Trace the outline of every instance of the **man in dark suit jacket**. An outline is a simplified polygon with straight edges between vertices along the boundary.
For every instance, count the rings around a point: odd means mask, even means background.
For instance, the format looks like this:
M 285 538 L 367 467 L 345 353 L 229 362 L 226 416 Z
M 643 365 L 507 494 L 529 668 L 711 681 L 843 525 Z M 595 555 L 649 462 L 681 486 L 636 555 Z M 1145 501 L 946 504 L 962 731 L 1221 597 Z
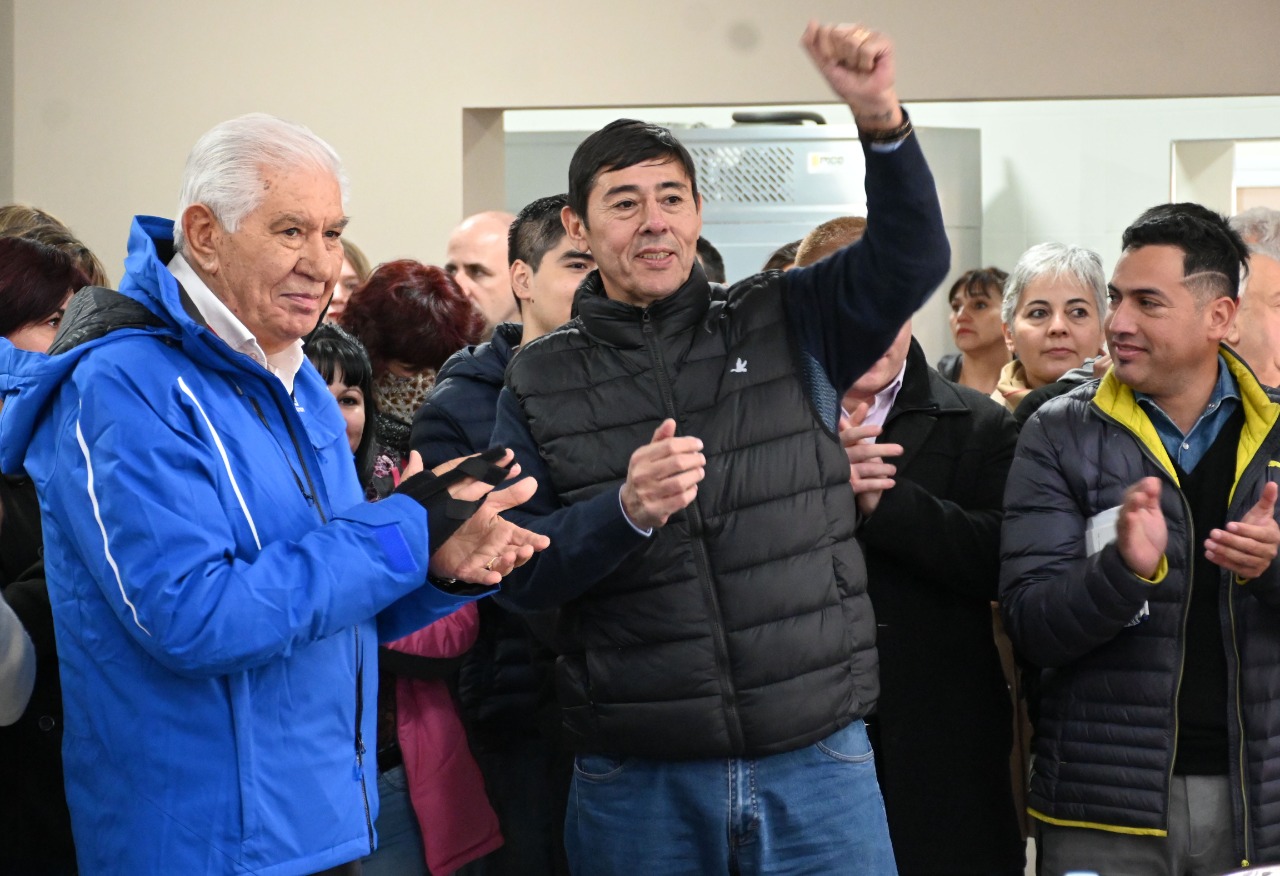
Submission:
M 945 380 L 930 366 L 907 321 L 886 353 L 844 394 L 841 438 L 849 455 L 861 524 L 858 531 L 868 568 L 868 589 L 876 615 L 882 690 L 876 713 L 867 720 L 899 873 L 1022 873 L 1025 850 L 1014 809 L 1009 764 L 1012 737 L 1011 701 L 993 637 L 991 605 L 997 591 L 1002 494 L 1017 438 L 1010 414 L 979 393 Z M 867 223 L 859 217 L 843 217 L 821 224 L 800 243 L 797 266 L 811 264 L 862 237 Z
M 1011 416 L 978 392 L 946 381 L 929 365 L 908 324 L 887 355 L 866 375 L 882 385 L 866 387 L 866 376 L 845 396 L 846 408 L 863 392 L 886 407 L 882 427 L 863 423 L 869 405 L 862 399 L 841 433 L 853 466 L 853 483 L 863 521 L 858 529 L 868 566 L 868 588 L 875 611 L 882 686 L 877 712 L 868 722 L 899 873 L 1022 873 L 1025 853 L 1014 805 L 1009 764 L 1012 741 L 1011 701 L 992 632 L 991 602 L 996 595 L 1003 488 L 1017 437 Z

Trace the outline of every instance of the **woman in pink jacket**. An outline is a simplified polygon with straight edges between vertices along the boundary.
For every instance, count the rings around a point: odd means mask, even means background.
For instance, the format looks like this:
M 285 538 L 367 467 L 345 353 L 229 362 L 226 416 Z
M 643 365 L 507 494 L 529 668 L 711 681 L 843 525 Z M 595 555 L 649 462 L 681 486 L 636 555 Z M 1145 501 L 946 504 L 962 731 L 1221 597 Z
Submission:
M 445 876 L 503 845 L 496 815 L 489 804 L 481 774 L 470 752 L 449 681 L 478 634 L 478 611 L 470 602 L 460 610 L 380 649 L 378 752 L 380 811 L 375 824 L 378 835 L 378 849 L 362 861 L 364 876 Z M 308 341 L 307 353 L 328 384 L 348 422 L 348 436 L 362 484 L 374 473 L 368 459 L 376 411 L 371 367 L 367 353 L 356 337 L 333 325 L 321 325 Z

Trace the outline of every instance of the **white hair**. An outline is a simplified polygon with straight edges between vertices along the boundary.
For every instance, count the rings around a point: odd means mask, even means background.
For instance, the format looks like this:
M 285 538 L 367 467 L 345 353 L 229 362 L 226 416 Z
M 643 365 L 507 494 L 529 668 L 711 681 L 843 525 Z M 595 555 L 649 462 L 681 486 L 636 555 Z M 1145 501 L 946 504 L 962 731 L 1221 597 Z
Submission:
M 185 239 L 182 228 L 182 217 L 187 208 L 195 204 L 205 205 L 225 230 L 234 232 L 244 218 L 260 205 L 265 196 L 261 180 L 265 170 L 287 170 L 309 165 L 332 173 L 339 184 L 344 211 L 348 200 L 349 182 L 336 151 L 306 127 L 263 113 L 251 113 L 219 124 L 203 135 L 194 146 L 185 165 L 175 227 L 174 243 L 176 251 L 185 252 Z
M 1093 292 L 1100 323 L 1107 309 L 1106 294 L 1106 281 L 1100 256 L 1091 250 L 1077 246 L 1051 242 L 1035 245 L 1024 252 L 1010 273 L 1004 285 L 1001 312 L 1003 323 L 1011 326 L 1023 292 L 1030 283 L 1044 276 L 1052 280 L 1071 279 Z
M 1230 225 L 1243 239 L 1251 254 L 1256 253 L 1280 262 L 1280 211 L 1264 207 L 1254 207 L 1228 219 Z M 1242 265 L 1239 295 L 1244 295 L 1246 291 L 1248 274 Z

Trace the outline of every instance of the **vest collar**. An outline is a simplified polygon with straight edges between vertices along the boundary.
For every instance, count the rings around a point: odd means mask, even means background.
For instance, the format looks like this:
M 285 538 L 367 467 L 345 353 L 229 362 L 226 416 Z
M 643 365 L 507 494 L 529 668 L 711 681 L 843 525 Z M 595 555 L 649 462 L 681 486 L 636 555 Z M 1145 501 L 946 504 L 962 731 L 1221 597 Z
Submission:
M 698 324 L 706 314 L 711 296 L 711 287 L 701 266 L 696 261 L 689 277 L 681 287 L 670 295 L 644 308 L 611 299 L 605 294 L 599 271 L 594 271 L 584 280 L 575 294 L 574 315 L 580 319 L 587 334 L 597 341 L 620 348 L 634 348 L 644 345 L 643 326 L 646 316 L 660 337 L 677 334 Z

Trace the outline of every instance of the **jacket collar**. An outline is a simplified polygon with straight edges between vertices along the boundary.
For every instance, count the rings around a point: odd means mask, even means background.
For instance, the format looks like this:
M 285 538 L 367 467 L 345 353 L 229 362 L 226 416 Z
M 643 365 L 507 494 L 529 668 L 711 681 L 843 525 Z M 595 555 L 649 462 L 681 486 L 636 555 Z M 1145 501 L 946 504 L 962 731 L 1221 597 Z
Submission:
M 1016 410 L 1019 405 L 1032 390 L 1028 384 L 1024 365 L 1020 360 L 1012 359 L 1001 370 L 993 397 L 1004 404 L 1011 411 Z
M 929 367 L 927 358 L 918 341 L 913 336 L 907 358 L 902 385 L 889 418 L 905 412 L 928 411 L 941 414 L 967 413 L 969 409 L 965 404 L 956 386 Z
M 672 294 L 646 307 L 641 307 L 607 298 L 598 269 L 592 272 L 583 282 L 575 294 L 574 315 L 580 319 L 587 334 L 599 342 L 622 348 L 634 348 L 644 345 L 643 325 L 647 318 L 660 337 L 677 334 L 699 323 L 706 313 L 710 303 L 711 287 L 700 264 L 695 262 L 689 278 Z
M 125 263 L 125 275 L 120 284 L 120 292 L 141 301 L 175 327 L 181 327 L 185 324 L 204 327 L 205 323 L 194 304 L 166 267 L 175 252 L 173 242 L 174 222 L 159 217 L 136 216 L 132 223 L 128 243 L 128 253 Z
M 1219 350 L 1238 386 L 1245 416 L 1237 453 L 1235 483 L 1239 482 L 1244 469 L 1257 453 L 1280 419 L 1280 405 L 1259 382 L 1247 365 L 1228 346 L 1220 345 Z M 1092 402 L 1100 411 L 1114 419 L 1134 434 L 1166 471 L 1176 485 L 1178 480 L 1174 467 L 1152 422 L 1137 402 L 1132 388 L 1122 383 L 1111 367 L 1102 379 Z
M 908 354 L 901 388 L 885 423 L 885 431 L 879 440 L 902 444 L 904 453 L 894 461 L 899 472 L 906 471 L 918 453 L 927 443 L 934 427 L 940 417 L 962 415 L 967 416 L 971 413 L 956 386 L 929 367 L 927 359 L 917 340 L 913 336 Z
M 523 329 L 520 323 L 501 323 L 496 327 L 490 341 L 467 347 L 452 355 L 442 366 L 436 377 L 437 385 L 450 377 L 461 377 L 478 380 L 500 387 L 504 381 L 505 370 L 521 340 Z
M 212 331 L 187 293 L 169 270 L 167 264 L 174 253 L 173 242 L 174 224 L 171 220 L 148 216 L 136 216 L 131 227 L 124 277 L 119 288 L 120 293 L 139 301 L 156 313 L 180 336 L 183 349 L 195 361 L 221 371 L 249 371 L 256 376 L 271 378 L 284 392 L 284 386 L 271 372 L 255 363 L 251 371 L 245 363 L 253 361 L 247 355 L 237 353 Z

